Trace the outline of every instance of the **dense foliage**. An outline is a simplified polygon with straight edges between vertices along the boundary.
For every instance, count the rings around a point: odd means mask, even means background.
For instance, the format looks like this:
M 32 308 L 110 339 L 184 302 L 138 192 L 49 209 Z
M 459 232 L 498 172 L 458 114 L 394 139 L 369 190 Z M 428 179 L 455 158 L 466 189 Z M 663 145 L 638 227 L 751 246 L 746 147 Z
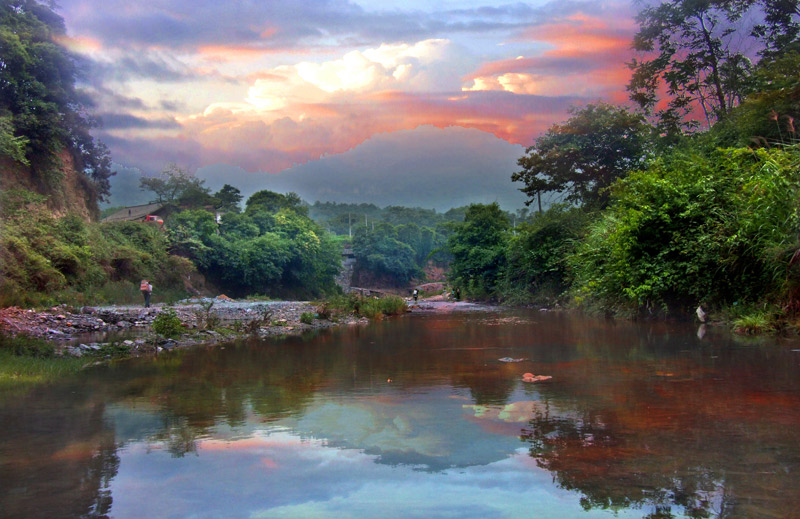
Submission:
M 800 226 L 797 203 L 800 180 L 800 154 L 796 148 L 751 150 L 746 148 L 715 151 L 707 155 L 681 153 L 658 161 L 646 170 L 631 175 L 616 186 L 611 207 L 591 227 L 587 237 L 571 260 L 576 279 L 577 300 L 588 298 L 608 308 L 629 310 L 682 308 L 687 309 L 697 304 L 731 304 L 787 297 L 787 276 L 796 276 L 789 263 L 798 246 L 797 230 Z
M 692 311 L 700 303 L 707 309 L 761 308 L 749 328 L 765 328 L 764 304 L 775 310 L 771 314 L 791 318 L 800 310 L 798 184 L 800 180 L 800 155 L 794 121 L 800 114 L 800 53 L 800 4 L 795 0 L 747 2 L 671 0 L 642 6 L 634 48 L 642 52 L 631 64 L 634 73 L 628 88 L 631 98 L 641 106 L 640 114 L 603 104 L 574 109 L 568 121 L 551 126 L 518 161 L 523 170 L 513 175 L 533 203 L 541 192 L 559 192 L 576 206 L 552 208 L 503 236 L 505 248 L 488 233 L 486 243 L 494 243 L 491 276 L 473 277 L 468 291 L 517 302 L 561 300 L 627 314 Z M 449 242 L 458 262 L 470 249 L 460 244 L 472 232 L 462 226 Z M 453 279 L 463 284 L 465 277 L 454 262 Z M 760 55 L 742 53 L 745 39 Z M 708 130 L 699 133 L 698 117 Z
M 465 295 L 480 298 L 490 298 L 496 295 L 500 278 L 505 266 L 505 251 L 510 223 L 506 215 L 496 203 L 488 205 L 476 204 L 469 206 L 463 222 L 454 225 L 454 232 L 448 241 L 448 247 L 453 257 L 451 268 L 451 279 L 456 285 L 463 287 Z
M 422 280 L 425 276 L 424 270 L 428 265 L 446 266 L 450 259 L 445 246 L 451 230 L 448 224 L 463 220 L 466 208 L 455 208 L 443 213 L 430 209 L 391 206 L 380 208 L 372 204 L 316 203 L 309 207 L 309 214 L 322 225 L 341 237 L 351 245 L 356 261 L 354 281 L 363 285 L 405 286 L 413 280 Z
M 389 206 L 381 208 L 373 204 L 355 204 L 328 202 L 317 202 L 309 207 L 309 215 L 332 232 L 341 235 L 352 235 L 355 229 L 360 225 L 370 226 L 382 222 L 391 224 L 395 226 L 413 224 L 420 227 L 441 230 L 441 226 L 449 222 L 462 221 L 467 207 L 453 208 L 444 213 L 440 213 L 433 209 L 413 208 L 398 206 Z
M 341 250 L 331 236 L 305 215 L 305 208 L 295 194 L 284 195 L 267 191 L 259 191 L 246 202 L 247 210 L 242 213 L 230 212 L 223 215 L 218 226 L 212 213 L 202 209 L 188 210 L 176 214 L 167 221 L 172 251 L 192 259 L 203 274 L 223 291 L 238 296 L 256 293 L 278 296 L 311 297 L 335 291 L 335 277 L 341 267 Z
M 390 285 L 405 285 L 414 277 L 420 274 L 420 267 L 416 260 L 415 250 L 407 243 L 400 240 L 397 229 L 392 225 L 385 223 L 380 223 L 375 228 L 359 227 L 353 239 L 353 251 L 357 261 L 358 269 L 370 271 L 374 279 Z
M 499 285 L 503 300 L 513 303 L 535 303 L 549 305 L 559 302 L 563 294 L 570 286 L 571 277 L 568 262 L 580 241 L 591 218 L 591 213 L 569 205 L 554 205 L 544 212 L 536 214 L 518 227 L 509 235 L 506 247 L 505 268 Z
M 33 0 L 0 0 L 0 153 L 30 167 L 43 192 L 55 193 L 62 178 L 62 164 L 58 154 L 65 149 L 71 153 L 77 170 L 91 179 L 96 194 L 101 198 L 109 194 L 110 158 L 106 147 L 92 138 L 88 131 L 98 123 L 87 113 L 90 103 L 75 86 L 80 70 L 78 59 L 57 41 L 65 36 L 64 20 L 53 12 L 50 3 Z
M 142 299 L 138 291 L 139 281 L 143 278 L 151 279 L 155 285 L 158 301 L 185 294 L 182 279 L 194 269 L 187 259 L 168 254 L 166 236 L 154 226 L 133 222 L 95 224 L 87 223 L 77 216 L 54 217 L 45 204 L 45 197 L 26 191 L 5 191 L 2 196 L 2 241 L 0 248 L 0 302 L 3 306 L 70 302 L 76 304 L 94 303 L 98 301 L 138 302 Z

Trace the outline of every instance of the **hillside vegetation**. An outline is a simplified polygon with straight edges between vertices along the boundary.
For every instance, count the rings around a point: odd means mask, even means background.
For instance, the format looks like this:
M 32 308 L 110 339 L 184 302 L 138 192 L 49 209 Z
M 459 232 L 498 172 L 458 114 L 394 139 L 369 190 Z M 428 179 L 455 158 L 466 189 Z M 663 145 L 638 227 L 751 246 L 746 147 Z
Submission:
M 775 327 L 800 325 L 800 218 L 798 200 L 800 184 L 800 151 L 794 122 L 800 115 L 800 8 L 797 1 L 740 3 L 670 0 L 642 8 L 634 48 L 642 53 L 629 65 L 634 73 L 627 90 L 637 109 L 598 102 L 574 108 L 568 120 L 554 125 L 527 149 L 513 178 L 536 207 L 542 193 L 558 193 L 568 204 L 540 210 L 514 230 L 496 205 L 471 206 L 448 241 L 453 258 L 452 280 L 469 296 L 517 302 L 562 303 L 624 315 L 691 315 L 698 306 L 731 318 L 745 332 L 753 322 Z M 730 43 L 732 34 L 761 50 L 758 56 L 743 55 Z M 747 15 L 764 23 L 750 27 L 736 22 Z

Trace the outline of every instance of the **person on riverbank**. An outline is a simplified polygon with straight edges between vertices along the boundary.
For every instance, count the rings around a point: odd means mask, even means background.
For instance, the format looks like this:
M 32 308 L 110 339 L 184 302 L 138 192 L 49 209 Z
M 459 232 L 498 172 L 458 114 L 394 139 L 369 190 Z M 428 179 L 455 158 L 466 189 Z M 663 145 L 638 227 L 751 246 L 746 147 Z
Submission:
M 412 292 L 413 298 L 415 303 L 419 302 L 418 301 L 419 291 L 417 288 L 414 288 Z
M 144 307 L 149 309 L 150 305 L 150 299 L 151 293 L 153 288 L 151 283 L 147 279 L 143 279 L 140 284 L 140 289 L 144 298 Z

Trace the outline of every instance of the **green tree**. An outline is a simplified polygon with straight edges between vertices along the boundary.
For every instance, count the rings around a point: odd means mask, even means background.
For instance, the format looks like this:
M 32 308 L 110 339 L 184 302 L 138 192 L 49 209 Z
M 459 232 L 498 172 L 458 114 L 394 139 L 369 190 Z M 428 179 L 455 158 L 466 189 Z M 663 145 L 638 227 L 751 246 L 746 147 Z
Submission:
M 215 208 L 226 211 L 233 212 L 239 212 L 240 208 L 239 205 L 243 197 L 239 189 L 228 184 L 225 184 L 218 192 L 213 195 L 213 199 L 215 200 Z
M 312 220 L 288 207 L 284 207 L 273 213 L 256 204 L 243 213 L 226 213 L 217 226 L 213 213 L 203 209 L 184 211 L 172 216 L 168 223 L 172 251 L 194 260 L 203 274 L 229 295 L 241 296 L 255 293 L 294 297 L 314 297 L 335 291 L 335 278 L 341 266 L 341 250 L 331 237 Z
M 188 171 L 171 162 L 155 177 L 141 177 L 140 182 L 140 189 L 147 191 L 152 191 L 155 196 L 154 203 L 173 204 L 179 204 L 194 207 L 201 207 L 211 202 L 210 190 L 203 185 L 205 181 L 192 176 Z
M 715 127 L 712 132 L 712 136 L 723 145 L 771 146 L 796 142 L 797 136 L 794 121 L 800 119 L 800 76 L 797 72 L 800 68 L 800 52 L 788 52 L 782 55 L 763 59 L 759 64 L 753 77 L 753 82 L 757 88 L 732 113 L 728 121 Z
M 52 11 L 53 4 L 34 0 L 1 0 L 0 5 L 0 116 L 9 120 L 0 131 L 2 152 L 23 163 L 28 163 L 37 181 L 49 192 L 54 192 L 62 178 L 60 152 L 67 149 L 74 159 L 75 169 L 91 180 L 95 192 L 101 200 L 109 194 L 110 158 L 106 147 L 92 138 L 89 131 L 99 123 L 89 115 L 87 99 L 76 87 L 79 71 L 78 59 L 56 41 L 65 35 L 64 20 Z M 20 160 L 20 152 L 24 150 L 25 160 Z
M 308 209 L 298 195 L 292 192 L 286 194 L 282 194 L 267 190 L 263 190 L 255 193 L 246 201 L 246 212 L 253 213 L 260 210 L 275 213 L 283 209 L 289 209 L 299 214 L 308 215 Z
M 530 197 L 528 205 L 542 192 L 555 191 L 567 193 L 566 200 L 592 207 L 604 207 L 608 198 L 606 190 L 615 180 L 628 172 L 642 167 L 645 163 L 649 129 L 642 116 L 623 108 L 604 103 L 599 103 L 571 109 L 572 116 L 564 123 L 554 125 L 530 147 L 518 161 L 521 171 L 514 173 L 511 178 L 526 185 L 521 190 Z
M 754 29 L 753 34 L 764 42 L 765 47 L 761 54 L 766 57 L 778 56 L 789 50 L 798 51 L 797 45 L 800 34 L 800 0 L 761 0 L 765 14 L 764 23 L 757 25 Z
M 501 292 L 506 300 L 517 303 L 536 302 L 542 304 L 551 304 L 558 301 L 569 287 L 570 282 L 568 266 L 568 259 L 574 252 L 592 215 L 581 209 L 564 204 L 555 204 L 543 213 L 534 215 L 531 219 L 520 224 L 509 238 L 506 253 L 507 265 L 502 277 Z
M 679 134 L 696 109 L 701 111 L 708 127 L 725 118 L 733 107 L 737 105 L 748 91 L 748 79 L 752 66 L 747 56 L 730 43 L 736 30 L 736 24 L 750 7 L 751 3 L 737 0 L 668 0 L 642 9 L 636 17 L 641 28 L 634 37 L 633 48 L 647 56 L 640 59 L 634 59 L 629 65 L 633 72 L 628 88 L 630 98 L 648 113 L 657 116 L 660 131 L 673 135 Z M 663 84 L 667 90 L 666 108 L 659 108 L 659 92 Z M 750 36 L 746 32 L 741 38 Z
M 353 236 L 353 250 L 356 260 L 356 270 L 370 272 L 375 277 L 389 278 L 394 284 L 403 285 L 407 283 L 420 272 L 415 259 L 414 249 L 409 245 L 399 240 L 396 228 L 390 224 L 381 222 L 373 228 L 359 226 Z
M 497 297 L 498 282 L 505 266 L 505 252 L 507 243 L 509 224 L 507 215 L 502 211 L 497 203 L 487 205 L 475 204 L 468 206 L 464 221 L 453 225 L 453 233 L 448 240 L 448 248 L 453 257 L 451 268 L 451 282 L 464 288 L 465 295 L 481 298 Z

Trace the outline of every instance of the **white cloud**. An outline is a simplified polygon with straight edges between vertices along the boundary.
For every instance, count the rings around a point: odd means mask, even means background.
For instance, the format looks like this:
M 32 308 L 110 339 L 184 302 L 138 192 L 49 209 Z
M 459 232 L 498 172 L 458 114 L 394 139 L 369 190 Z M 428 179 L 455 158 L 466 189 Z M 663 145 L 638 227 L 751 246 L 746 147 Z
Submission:
M 239 116 L 250 114 L 262 120 L 272 120 L 287 116 L 300 120 L 304 114 L 292 108 L 303 105 L 321 104 L 343 94 L 363 94 L 385 90 L 412 91 L 423 90 L 439 82 L 442 71 L 447 69 L 457 51 L 448 40 L 430 39 L 411 44 L 383 44 L 376 48 L 351 51 L 336 59 L 319 63 L 305 62 L 262 70 L 247 90 L 247 95 L 242 101 L 223 101 L 210 104 L 201 115 L 195 115 L 182 120 L 194 120 L 222 113 Z M 453 70 L 449 73 L 457 81 L 459 71 Z
M 380 47 L 362 51 L 352 51 L 337 60 L 320 63 L 303 62 L 295 66 L 297 75 L 307 82 L 329 93 L 346 91 L 359 92 L 373 91 L 388 88 L 407 90 L 411 79 L 418 74 L 423 74 L 428 66 L 443 59 L 449 44 L 449 40 L 432 39 L 422 41 L 413 45 L 403 44 L 388 45 L 383 43 Z

